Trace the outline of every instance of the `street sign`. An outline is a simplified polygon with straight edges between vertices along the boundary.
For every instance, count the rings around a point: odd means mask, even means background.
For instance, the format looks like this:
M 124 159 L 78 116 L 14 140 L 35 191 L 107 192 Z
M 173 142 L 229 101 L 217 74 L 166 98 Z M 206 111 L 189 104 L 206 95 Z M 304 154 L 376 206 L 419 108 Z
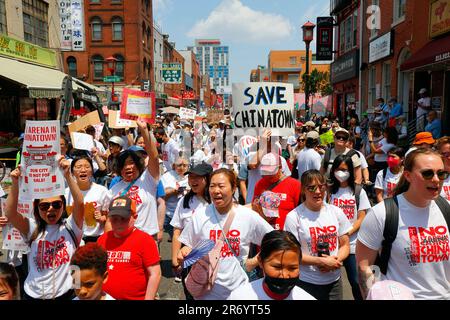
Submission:
M 117 76 L 106 76 L 103 78 L 103 82 L 119 82 L 121 81 L 121 77 Z
M 182 82 L 182 64 L 178 63 L 163 63 L 162 66 L 162 82 L 168 84 L 181 84 Z
M 316 61 L 333 60 L 333 25 L 334 24 L 333 17 L 317 17 L 317 30 L 316 53 Z

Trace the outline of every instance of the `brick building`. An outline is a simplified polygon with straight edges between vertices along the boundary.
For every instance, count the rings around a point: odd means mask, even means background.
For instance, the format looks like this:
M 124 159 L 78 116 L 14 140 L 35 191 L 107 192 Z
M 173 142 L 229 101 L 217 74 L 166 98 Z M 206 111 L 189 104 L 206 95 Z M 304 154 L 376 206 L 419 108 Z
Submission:
M 169 41 L 169 36 L 164 34 L 164 53 L 163 57 L 164 63 L 180 63 L 182 66 L 182 72 L 181 74 L 182 78 L 180 84 L 164 84 L 164 92 L 167 94 L 168 98 L 166 101 L 166 105 L 181 106 L 182 101 L 179 99 L 182 95 L 182 93 L 185 89 L 185 76 L 184 72 L 185 68 L 185 60 L 183 56 L 175 49 L 175 43 Z
M 140 88 L 142 80 L 150 80 L 150 89 L 154 90 L 154 60 L 153 37 L 153 25 L 152 0 L 133 1 L 115 0 L 113 1 L 85 1 L 84 12 L 86 50 L 81 52 L 69 51 L 63 53 L 64 63 L 64 68 L 69 74 L 85 81 L 110 88 L 111 84 L 103 81 L 104 76 L 110 75 L 105 59 L 112 56 L 117 59 L 115 75 L 120 77 L 121 81 L 115 84 L 116 89 L 119 93 L 124 86 Z

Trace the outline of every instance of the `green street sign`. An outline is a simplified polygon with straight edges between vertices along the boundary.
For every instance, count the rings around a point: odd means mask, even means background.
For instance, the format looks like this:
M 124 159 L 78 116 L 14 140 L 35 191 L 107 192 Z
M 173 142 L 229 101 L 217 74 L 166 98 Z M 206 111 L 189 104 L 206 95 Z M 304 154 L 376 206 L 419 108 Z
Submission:
M 117 76 L 106 76 L 103 78 L 103 82 L 119 82 L 121 81 L 121 77 Z
M 181 84 L 182 82 L 182 64 L 178 63 L 163 63 L 162 66 L 162 79 L 163 83 L 170 84 Z

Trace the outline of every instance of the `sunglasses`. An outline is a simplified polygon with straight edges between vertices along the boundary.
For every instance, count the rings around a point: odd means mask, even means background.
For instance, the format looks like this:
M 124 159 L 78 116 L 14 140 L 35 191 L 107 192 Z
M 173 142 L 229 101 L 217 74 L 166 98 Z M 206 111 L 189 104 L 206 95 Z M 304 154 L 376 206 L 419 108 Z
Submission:
M 61 208 L 63 205 L 63 201 L 61 200 L 55 200 L 57 201 L 49 202 L 41 202 L 38 204 L 38 208 L 42 211 L 47 211 L 50 207 L 50 206 L 57 210 Z
M 301 142 L 305 142 L 305 139 L 299 139 L 296 141 Z
M 431 180 L 435 175 L 435 173 L 438 177 L 438 179 L 442 181 L 447 179 L 449 176 L 449 172 L 441 170 L 436 172 L 431 169 L 427 170 L 425 170 L 420 172 L 422 176 L 425 180 Z
M 306 188 L 308 191 L 313 193 L 317 191 L 318 187 L 322 191 L 326 190 L 327 186 L 326 184 L 316 184 L 318 185 L 307 186 Z
M 348 140 L 348 137 L 344 136 L 337 136 L 336 135 L 335 140 L 339 140 L 346 141 Z

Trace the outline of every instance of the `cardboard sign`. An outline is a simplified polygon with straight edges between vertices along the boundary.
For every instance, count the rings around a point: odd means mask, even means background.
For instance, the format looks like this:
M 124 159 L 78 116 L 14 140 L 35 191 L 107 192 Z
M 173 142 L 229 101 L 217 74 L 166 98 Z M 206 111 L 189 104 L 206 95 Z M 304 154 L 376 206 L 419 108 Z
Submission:
M 31 121 L 27 120 L 24 135 L 21 160 L 22 172 L 23 177 L 20 181 L 20 191 L 31 199 L 39 199 L 63 195 L 65 187 L 64 178 L 58 163 L 58 158 L 61 153 L 60 146 L 60 123 L 58 120 L 46 121 Z
M 71 135 L 73 135 L 72 143 L 74 148 L 80 150 L 84 150 L 91 151 L 95 146 L 93 138 L 91 135 L 82 133 L 75 132 Z
M 95 206 L 93 202 L 89 202 L 84 204 L 84 220 L 85 224 L 89 227 L 95 227 L 97 222 L 95 218 Z M 66 210 L 68 215 L 70 216 L 72 214 L 73 210 L 73 206 L 66 206 Z
M 256 130 L 271 129 L 273 136 L 290 136 L 294 134 L 295 124 L 294 97 L 293 84 L 286 83 L 256 82 L 246 83 L 233 84 L 232 89 L 233 101 L 234 123 L 236 129 L 252 129 Z
M 89 125 L 93 126 L 97 124 L 101 123 L 101 121 L 98 114 L 98 111 L 92 111 L 69 125 L 68 128 L 70 133 L 77 132 L 81 130 L 84 130 Z M 71 137 L 72 139 L 72 134 Z
M 131 120 L 136 120 L 139 118 L 144 121 L 151 124 L 155 123 L 156 111 L 155 100 L 155 96 L 154 92 L 147 92 L 125 88 L 124 87 L 122 95 L 122 103 L 120 113 L 121 118 Z
M 195 119 L 196 115 L 196 111 L 188 108 L 185 108 L 181 107 L 180 110 L 180 114 L 179 112 L 180 119 Z
M 120 111 L 112 110 L 109 111 L 108 123 L 109 127 L 113 129 L 121 129 L 128 128 L 137 127 L 137 125 L 136 121 L 121 118 L 120 113 Z
M 219 122 L 219 121 L 224 119 L 224 115 L 223 110 L 208 110 L 207 113 L 207 122 L 210 123 Z

